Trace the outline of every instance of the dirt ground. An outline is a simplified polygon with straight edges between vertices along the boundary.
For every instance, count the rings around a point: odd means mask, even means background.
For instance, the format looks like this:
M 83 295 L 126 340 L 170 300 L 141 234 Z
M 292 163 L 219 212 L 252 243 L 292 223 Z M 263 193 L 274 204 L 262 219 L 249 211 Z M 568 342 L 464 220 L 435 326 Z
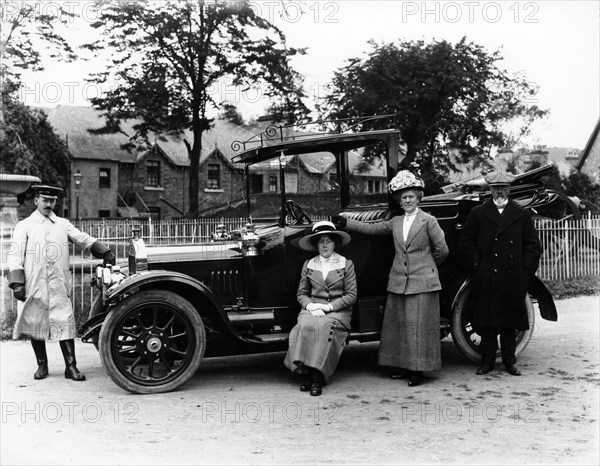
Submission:
M 119 388 L 106 376 L 94 346 L 77 342 L 79 367 L 89 379 L 80 384 L 63 378 L 59 344 L 49 345 L 51 377 L 39 382 L 31 378 L 36 365 L 28 342 L 1 342 L 0 347 L 1 406 L 1 464 L 360 464 L 599 464 L 599 297 L 582 297 L 557 302 L 559 321 L 554 323 L 537 319 L 535 335 L 519 362 L 524 376 L 515 378 L 500 370 L 483 377 L 475 375 L 476 367 L 460 355 L 451 341 L 442 341 L 443 370 L 427 378 L 425 384 L 411 389 L 404 381 L 389 380 L 375 365 L 377 344 L 353 344 L 345 349 L 338 371 L 320 398 L 298 391 L 298 381 L 290 376 L 282 365 L 283 353 L 205 360 L 194 378 L 178 391 L 159 395 L 132 395 Z

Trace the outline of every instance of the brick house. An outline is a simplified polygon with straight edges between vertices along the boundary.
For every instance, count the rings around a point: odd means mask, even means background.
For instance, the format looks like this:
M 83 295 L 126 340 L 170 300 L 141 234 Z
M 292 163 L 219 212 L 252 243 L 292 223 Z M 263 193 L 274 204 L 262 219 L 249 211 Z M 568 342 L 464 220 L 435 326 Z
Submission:
M 67 142 L 72 162 L 72 175 L 78 175 L 79 185 L 73 182 L 69 188 L 65 216 L 90 218 L 151 216 L 157 218 L 182 217 L 189 208 L 189 160 L 183 137 L 157 137 L 149 148 L 126 151 L 120 147 L 129 142 L 127 134 L 133 133 L 132 125 L 125 122 L 122 126 L 123 133 L 95 134 L 88 130 L 102 127 L 104 123 L 99 112 L 90 107 L 58 106 L 47 110 L 49 120 L 56 130 Z M 204 133 L 199 169 L 199 189 L 198 200 L 200 215 L 213 215 L 233 204 L 241 205 L 245 195 L 246 185 L 243 167 L 232 164 L 231 159 L 237 152 L 231 149 L 233 141 L 246 141 L 264 130 L 272 121 L 264 120 L 242 126 L 223 120 L 215 120 L 213 128 Z M 328 152 L 304 155 L 302 159 L 286 158 L 285 171 L 286 191 L 290 193 L 311 193 L 336 191 L 336 182 L 334 156 Z M 354 187 L 359 193 L 385 192 L 387 181 L 384 168 L 370 167 L 359 169 L 360 156 L 352 152 L 349 158 L 349 167 L 355 180 Z M 276 193 L 280 191 L 279 164 L 267 162 L 250 167 L 250 193 Z
M 65 216 L 91 218 L 102 217 L 151 216 L 163 218 L 180 217 L 189 209 L 188 185 L 189 181 L 189 161 L 183 138 L 160 138 L 149 149 L 126 151 L 120 147 L 128 142 L 126 134 L 92 134 L 87 130 L 100 127 L 104 124 L 99 112 L 89 107 L 58 106 L 47 110 L 49 120 L 58 132 L 67 142 L 72 157 L 72 175 L 81 174 L 79 187 L 74 181 L 68 189 L 68 206 L 65 210 Z M 200 161 L 200 180 L 199 205 L 205 207 L 222 204 L 243 196 L 243 169 L 234 166 L 230 161 L 232 154 L 226 156 L 219 146 L 228 147 L 236 137 L 248 138 L 248 130 L 236 130 L 236 125 L 218 120 L 214 131 L 205 133 Z M 132 133 L 131 125 L 123 124 L 124 133 Z

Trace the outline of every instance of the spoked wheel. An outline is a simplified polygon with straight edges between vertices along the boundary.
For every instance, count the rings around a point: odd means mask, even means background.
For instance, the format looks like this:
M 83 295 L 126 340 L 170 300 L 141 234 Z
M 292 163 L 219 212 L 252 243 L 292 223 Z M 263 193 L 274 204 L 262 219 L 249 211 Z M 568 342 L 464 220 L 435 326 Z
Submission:
M 471 301 L 472 289 L 470 283 L 466 283 L 459 291 L 453 305 L 452 314 L 452 337 L 456 346 L 462 354 L 475 363 L 481 363 L 481 351 L 480 347 L 481 339 L 480 335 L 476 332 L 471 323 L 471 317 L 473 310 Z M 516 348 L 515 355 L 518 356 L 523 352 L 531 339 L 534 330 L 535 320 L 535 310 L 537 303 L 528 293 L 525 298 L 525 301 L 529 324 L 529 329 L 524 331 L 516 330 Z M 500 345 L 498 345 L 497 359 L 498 363 L 501 359 Z
M 203 323 L 197 311 L 187 300 L 172 292 L 163 290 L 148 290 L 133 295 L 120 302 L 104 321 L 100 334 L 99 342 L 101 361 L 110 378 L 119 386 L 134 393 L 146 394 L 167 392 L 175 389 L 184 384 L 197 370 L 202 360 L 206 343 L 205 333 Z

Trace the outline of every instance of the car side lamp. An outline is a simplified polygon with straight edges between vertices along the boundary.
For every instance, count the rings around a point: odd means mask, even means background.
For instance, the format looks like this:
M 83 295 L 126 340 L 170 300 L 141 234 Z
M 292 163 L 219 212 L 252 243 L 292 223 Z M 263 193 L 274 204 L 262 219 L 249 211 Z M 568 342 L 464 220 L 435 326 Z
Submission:
M 114 265 L 116 266 L 108 265 L 104 266 L 98 265 L 96 269 L 96 284 L 99 289 L 103 291 L 102 296 L 104 296 L 106 290 L 112 286 L 119 283 L 127 277 L 121 272 L 120 266 Z
M 242 234 L 242 249 L 246 257 L 247 256 L 258 256 L 258 250 L 257 246 L 259 242 L 260 238 L 255 232 L 255 226 L 251 223 L 247 223 L 245 230 Z
M 217 241 L 224 241 L 229 240 L 231 239 L 231 235 L 226 231 L 225 225 L 222 223 L 218 225 L 217 226 L 215 231 L 212 235 L 211 239 L 216 242 Z

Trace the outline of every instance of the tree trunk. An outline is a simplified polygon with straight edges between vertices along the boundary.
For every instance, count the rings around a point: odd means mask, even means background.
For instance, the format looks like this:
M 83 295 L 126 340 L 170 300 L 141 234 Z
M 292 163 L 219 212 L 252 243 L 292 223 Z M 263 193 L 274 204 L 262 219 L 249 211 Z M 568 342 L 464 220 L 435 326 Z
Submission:
M 406 169 L 407 166 L 415 160 L 416 154 L 417 153 L 415 144 L 411 142 L 406 142 L 405 140 L 406 144 L 406 154 L 404 158 L 402 160 L 398 168 L 399 170 Z
M 202 133 L 201 131 L 198 138 L 194 137 L 193 145 L 190 146 L 188 141 L 184 140 L 187 149 L 190 162 L 189 185 L 188 189 L 189 203 L 189 213 L 190 217 L 194 218 L 198 217 L 198 204 L 199 182 L 199 162 L 201 151 L 201 141 Z
M 199 173 L 200 159 L 202 148 L 202 134 L 210 128 L 210 120 L 202 117 L 200 113 L 204 114 L 203 110 L 196 107 L 193 111 L 193 120 L 192 125 L 193 141 L 191 147 L 188 141 L 184 140 L 187 149 L 190 162 L 189 199 L 190 203 L 189 215 L 193 218 L 198 217 L 198 212 L 199 202 L 198 198 L 199 192 Z

